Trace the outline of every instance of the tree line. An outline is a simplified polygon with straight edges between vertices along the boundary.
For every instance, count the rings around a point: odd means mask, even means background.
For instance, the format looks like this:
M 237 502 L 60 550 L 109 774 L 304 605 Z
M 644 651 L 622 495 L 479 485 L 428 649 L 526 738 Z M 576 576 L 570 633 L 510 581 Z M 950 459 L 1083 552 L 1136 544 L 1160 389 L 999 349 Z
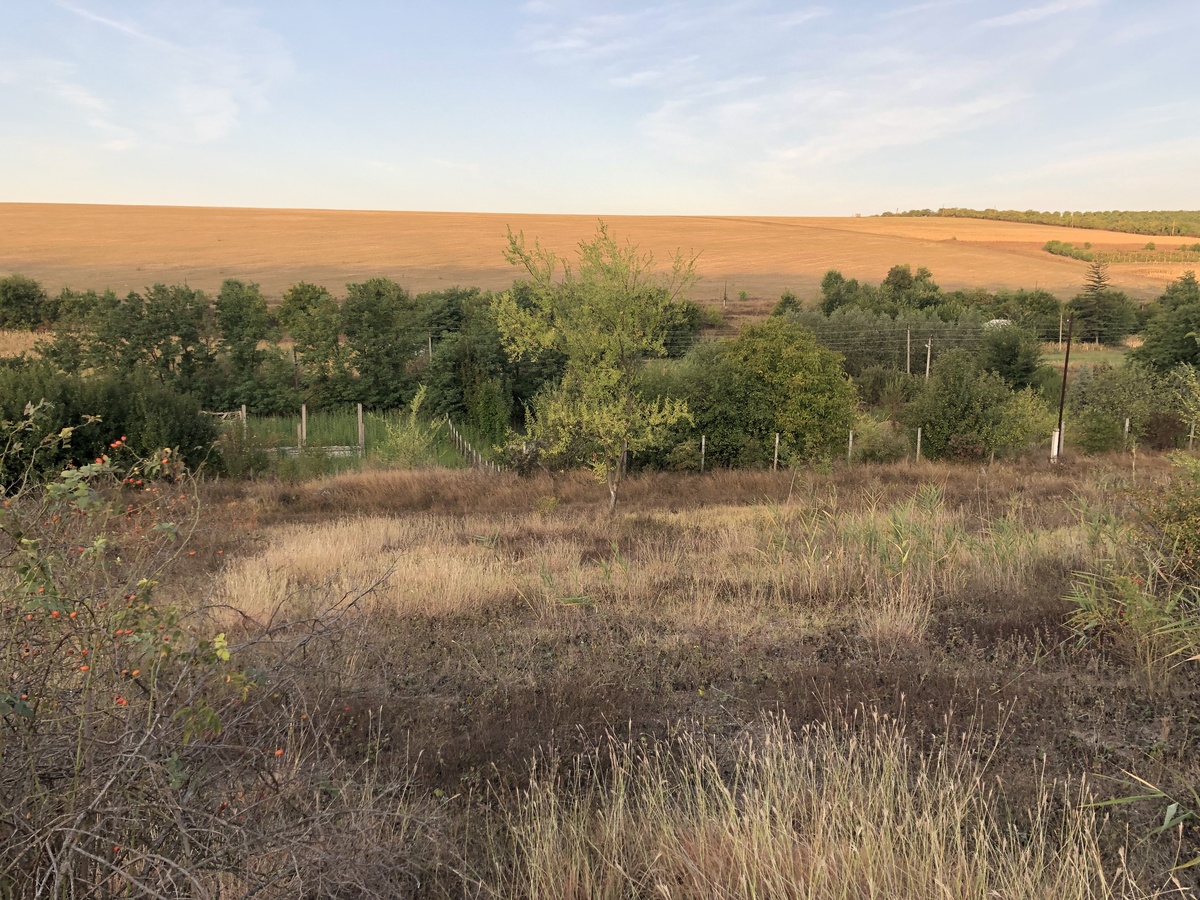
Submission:
M 951 208 L 930 209 L 926 208 L 894 213 L 885 211 L 881 216 L 968 218 L 1105 230 L 1160 236 L 1200 236 L 1200 211 L 1052 211 Z
M 693 261 L 676 257 L 665 275 L 638 248 L 617 242 L 604 227 L 568 261 L 510 234 L 508 256 L 519 274 L 507 291 L 456 288 L 414 295 L 386 277 L 349 284 L 340 298 L 322 286 L 298 282 L 271 308 L 256 284 L 228 278 L 214 297 L 184 285 L 157 285 L 126 295 L 65 290 L 53 299 L 22 275 L 0 279 L 0 306 L 11 325 L 18 309 L 27 323 L 54 323 L 36 354 L 0 366 L 0 418 L 16 422 L 26 401 L 47 400 L 55 409 L 47 434 L 97 414 L 90 439 L 82 429 L 69 453 L 85 458 L 121 436 L 136 450 L 175 445 L 188 461 L 219 465 L 213 422 L 200 411 L 237 409 L 242 403 L 261 415 L 358 403 L 381 410 L 406 406 L 422 390 L 422 410 L 435 417 L 452 416 L 513 466 L 590 467 L 608 484 L 614 504 L 621 476 L 637 467 L 763 466 L 832 458 L 845 452 L 852 431 L 857 458 L 912 458 L 918 428 L 924 457 L 980 458 L 1023 451 L 1048 437 L 1062 374 L 1042 362 L 1043 344 L 1058 339 L 1062 321 L 1074 318 L 1074 339 L 1112 344 L 1140 331 L 1145 341 L 1121 368 L 1094 367 L 1071 397 L 1071 433 L 1080 448 L 1101 450 L 1130 439 L 1176 444 L 1194 416 L 1186 405 L 1200 355 L 1200 289 L 1192 272 L 1170 285 L 1156 301 L 1140 306 L 1109 286 L 1103 265 L 1095 264 L 1078 296 L 1064 302 L 1045 291 L 943 291 L 928 269 L 897 264 L 877 285 L 827 272 L 818 296 L 805 300 L 785 291 L 770 319 L 747 327 L 733 340 L 699 340 L 703 311 L 685 296 L 695 279 Z M 1131 431 L 1111 432 L 1127 416 Z

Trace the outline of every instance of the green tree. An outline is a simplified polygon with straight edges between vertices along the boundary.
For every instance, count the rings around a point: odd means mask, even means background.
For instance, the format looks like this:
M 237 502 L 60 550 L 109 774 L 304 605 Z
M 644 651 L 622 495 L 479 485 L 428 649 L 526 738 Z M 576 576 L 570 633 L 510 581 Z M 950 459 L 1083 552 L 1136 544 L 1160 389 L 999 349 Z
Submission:
M 40 283 L 33 279 L 19 274 L 12 274 L 0 280 L 0 328 L 19 330 L 32 329 L 47 319 L 49 300 Z
M 846 280 L 840 271 L 832 269 L 826 272 L 821 281 L 821 290 L 822 296 L 821 309 L 824 314 L 828 316 L 838 309 L 855 302 L 858 298 L 860 286 L 856 279 Z
M 798 313 L 801 309 L 801 305 L 795 293 L 790 290 L 785 290 L 781 295 L 780 299 L 771 313 L 772 316 L 783 316 L 792 313 Z
M 1063 306 L 1057 297 L 1042 289 L 1032 290 L 1020 289 L 1014 292 L 1003 291 L 997 294 L 990 305 L 991 313 L 998 318 L 1005 318 L 1021 326 L 1034 329 L 1041 341 L 1058 341 L 1060 327 L 1063 323 Z
M 513 407 L 511 378 L 489 297 L 475 291 L 459 298 L 456 331 L 444 331 L 436 338 L 428 372 L 428 405 L 435 415 L 449 415 L 459 424 L 466 422 L 490 445 L 502 444 L 509 425 Z
M 952 350 L 943 354 L 933 365 L 931 376 L 904 415 L 909 427 L 922 427 L 924 454 L 934 458 L 979 459 L 1007 449 L 1022 449 L 1035 440 L 1048 436 L 1052 425 L 1050 410 L 1032 391 L 1013 392 L 999 375 L 983 370 L 978 359 L 966 350 Z
M 1010 323 L 985 326 L 982 339 L 981 362 L 985 371 L 995 372 L 1011 387 L 1018 389 L 1031 386 L 1041 362 L 1041 343 L 1034 331 Z
M 279 321 L 293 339 L 296 358 L 300 373 L 300 382 L 312 400 L 328 399 L 336 383 L 345 379 L 344 353 L 341 343 L 342 321 L 341 306 L 325 287 L 301 281 L 291 286 L 284 294 L 278 312 Z
M 509 232 L 506 259 L 527 274 L 529 289 L 523 298 L 513 290 L 496 297 L 497 324 L 509 357 L 538 357 L 550 351 L 558 351 L 567 359 L 564 374 L 557 387 L 539 394 L 530 431 L 549 457 L 567 459 L 586 453 L 595 475 L 608 485 L 610 513 L 615 508 L 628 454 L 653 446 L 670 426 L 689 416 L 684 402 L 643 398 L 637 390 L 636 375 L 646 357 L 660 357 L 666 354 L 665 337 L 671 307 L 695 281 L 694 260 L 675 253 L 669 274 L 655 271 L 653 255 L 631 244 L 618 244 L 601 221 L 594 239 L 581 243 L 576 266 L 535 243 L 531 250 L 522 236 Z
M 212 304 L 206 295 L 185 285 L 171 285 L 155 284 L 147 290 L 140 304 L 135 299 L 132 305 L 137 317 L 134 333 L 139 344 L 136 351 L 150 364 L 160 381 L 175 381 L 184 391 L 194 389 L 199 379 L 206 374 L 213 359 L 216 334 Z M 121 341 L 121 336 L 108 329 L 106 335 L 109 344 Z
M 1153 445 L 1170 445 L 1183 429 L 1179 405 L 1180 395 L 1168 377 L 1134 359 L 1121 366 L 1103 364 L 1083 367 L 1074 377 L 1068 396 L 1070 419 L 1068 433 L 1085 451 L 1092 453 L 1123 449 L 1127 443 L 1147 442 Z M 1131 420 L 1128 442 L 1124 430 L 1125 418 Z
M 699 347 L 683 377 L 684 396 L 695 419 L 695 431 L 708 437 L 711 461 L 719 466 L 763 465 L 771 460 L 775 433 L 780 433 L 783 452 L 794 461 L 826 457 L 842 447 L 854 420 L 858 396 L 852 383 L 842 370 L 840 354 L 819 346 L 810 331 L 784 318 L 774 317 L 758 324 L 745 327 L 737 340 Z
M 221 349 L 228 355 L 235 377 L 251 377 L 262 357 L 257 345 L 269 336 L 270 319 L 266 300 L 256 283 L 246 283 L 236 279 L 226 279 L 222 284 L 215 302 L 216 323 L 221 333 Z
M 1146 325 L 1143 344 L 1132 352 L 1132 356 L 1160 371 L 1167 371 L 1180 364 L 1200 366 L 1200 303 L 1192 303 L 1179 306 L 1157 317 Z
M 174 385 L 185 392 L 202 388 L 213 361 L 217 335 L 212 306 L 206 295 L 185 285 L 154 284 L 143 294 L 132 292 L 121 300 L 110 293 L 86 296 L 74 314 L 65 319 L 61 341 L 58 337 L 49 356 L 67 371 L 91 369 L 97 372 L 147 372 L 161 383 Z
M 1083 291 L 1071 301 L 1070 306 L 1075 321 L 1074 334 L 1081 341 L 1093 341 L 1097 343 L 1116 344 L 1137 330 L 1138 324 L 1138 308 L 1124 293 L 1111 289 L 1106 264 L 1098 261 L 1089 266 Z
M 1194 271 L 1187 271 L 1168 286 L 1158 301 L 1169 310 L 1191 304 L 1200 303 L 1200 285 Z
M 270 318 L 266 301 L 256 283 L 247 283 L 234 279 L 225 279 L 215 300 L 215 319 L 221 334 L 220 348 L 225 356 L 224 390 L 217 392 L 224 395 L 222 406 L 235 406 L 244 403 L 261 408 L 262 404 L 257 402 L 261 380 L 260 368 L 266 355 L 259 348 L 259 343 L 270 335 Z
M 347 285 L 347 296 L 342 305 L 342 330 L 346 337 L 349 364 L 357 374 L 356 392 L 360 401 L 372 408 L 392 408 L 409 403 L 417 390 L 418 352 L 425 344 L 427 336 L 420 333 L 416 306 L 406 290 L 388 278 L 374 278 L 365 282 Z
M 914 274 L 908 264 L 892 266 L 880 286 L 882 294 L 900 307 L 923 309 L 936 305 L 941 301 L 940 288 L 933 280 L 931 270 L 920 266 Z
M 1160 312 L 1147 322 L 1143 334 L 1144 340 L 1142 346 L 1133 351 L 1132 356 L 1161 372 L 1165 372 L 1181 364 L 1200 365 L 1200 288 L 1194 272 L 1189 271 L 1170 285 L 1155 304 Z

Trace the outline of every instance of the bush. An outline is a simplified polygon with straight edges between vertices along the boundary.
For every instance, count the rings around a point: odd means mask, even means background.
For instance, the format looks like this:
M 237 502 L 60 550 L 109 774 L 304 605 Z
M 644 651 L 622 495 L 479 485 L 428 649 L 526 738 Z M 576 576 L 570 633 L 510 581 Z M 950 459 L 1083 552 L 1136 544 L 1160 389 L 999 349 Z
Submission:
M 45 292 L 37 281 L 19 274 L 12 274 L 0 280 L 0 328 L 19 330 L 30 330 L 49 319 L 49 300 Z
M 724 323 L 725 315 L 723 310 L 720 306 L 712 305 L 707 305 L 702 308 L 702 325 L 707 328 L 718 328 Z
M 410 404 L 407 417 L 388 423 L 386 439 L 378 452 L 381 459 L 390 464 L 408 468 L 414 468 L 435 465 L 439 462 L 437 438 L 438 428 L 423 421 L 420 417 L 420 411 L 427 392 L 425 385 L 421 385 Z
M 708 436 L 708 464 L 715 466 L 765 465 L 771 461 L 775 434 L 780 433 L 784 458 L 806 460 L 828 457 L 844 447 L 857 403 L 854 386 L 842 372 L 840 355 L 817 345 L 811 333 L 784 317 L 775 317 L 744 329 L 737 339 L 714 346 L 701 346 L 689 359 L 685 374 L 680 378 L 683 395 L 695 421 L 690 437 Z
M 1158 544 L 1166 551 L 1172 573 L 1191 585 L 1200 587 L 1200 460 L 1184 454 L 1178 454 L 1173 457 L 1174 466 L 1170 480 L 1152 493 L 1145 504 L 1146 525 Z
M 977 459 L 1008 451 L 1023 452 L 1034 442 L 1048 437 L 1052 429 L 1052 415 L 1044 403 L 1031 389 L 1013 393 L 997 374 L 982 371 L 977 360 L 968 351 L 954 350 L 946 353 L 934 364 L 931 377 L 923 386 L 920 395 L 904 412 L 909 427 L 923 429 L 922 452 L 933 458 Z
M 1068 386 L 1068 401 L 1071 413 L 1067 433 L 1086 451 L 1092 453 L 1112 451 L 1136 444 L 1146 444 L 1156 449 L 1173 448 L 1185 429 L 1180 415 L 1178 395 L 1170 383 L 1170 379 L 1135 361 L 1117 367 L 1104 364 L 1082 368 Z M 1124 423 L 1127 417 L 1130 421 L 1129 438 L 1125 438 Z
M 127 448 L 140 455 L 148 455 L 160 447 L 174 447 L 189 468 L 216 461 L 212 458 L 216 427 L 211 417 L 201 414 L 199 400 L 143 375 L 124 376 L 112 374 L 87 378 L 58 374 L 42 364 L 13 369 L 0 369 L 0 421 L 16 422 L 24 417 L 27 406 L 43 404 L 20 446 L 11 448 L 5 465 L 0 465 L 0 484 L 8 483 L 14 473 L 30 465 L 40 473 L 56 471 L 68 465 L 81 465 L 103 454 L 112 442 L 124 436 Z M 40 444 L 42 440 L 71 426 L 74 430 L 71 443 Z
M 912 449 L 908 437 L 898 423 L 891 421 L 878 422 L 868 417 L 862 417 L 856 427 L 854 441 L 854 458 L 863 462 L 882 463 L 896 462 L 907 457 Z
M 982 363 L 984 369 L 1000 375 L 1010 387 L 1019 389 L 1033 385 L 1041 360 L 1041 344 L 1035 331 L 1011 324 L 1005 324 L 986 327 L 983 332 Z
M 364 599 L 358 591 L 319 606 L 301 620 L 274 608 L 268 628 L 214 620 L 214 610 L 177 606 L 160 598 L 156 582 L 183 557 L 198 514 L 195 485 L 173 455 L 161 448 L 142 460 L 117 440 L 96 461 L 62 471 L 41 485 L 28 468 L 0 508 L 0 648 L 5 666 L 0 692 L 3 762 L 0 771 L 0 897 L 189 896 L 243 895 L 328 897 L 395 896 L 397 886 L 412 883 L 414 818 L 406 774 L 346 762 L 330 740 L 337 723 L 354 720 L 319 660 L 331 641 L 360 640 L 346 632 L 350 610 Z M 12 465 L 10 449 L 47 430 L 35 411 L 0 430 L 0 465 Z M 49 452 L 72 437 L 70 428 L 37 442 Z
M 795 293 L 790 290 L 785 290 L 771 313 L 772 316 L 780 316 L 792 313 L 799 312 L 801 308 L 800 303 Z

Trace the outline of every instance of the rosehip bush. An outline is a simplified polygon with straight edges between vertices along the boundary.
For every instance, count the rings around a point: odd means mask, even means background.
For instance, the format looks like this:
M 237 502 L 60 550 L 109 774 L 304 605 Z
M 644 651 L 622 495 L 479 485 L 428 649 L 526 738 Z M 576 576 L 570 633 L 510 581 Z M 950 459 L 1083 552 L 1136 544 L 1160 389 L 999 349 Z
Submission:
M 200 515 L 196 483 L 171 448 L 138 459 L 122 439 L 110 442 L 107 453 L 44 481 L 35 476 L 38 454 L 71 442 L 73 427 L 40 438 L 39 407 L 30 406 L 21 420 L 0 423 L 0 453 L 27 459 L 28 471 L 6 484 L 0 505 L 0 897 L 287 895 L 332 896 L 352 886 L 356 896 L 369 895 L 371 883 L 397 885 L 413 855 L 395 845 L 412 841 L 412 831 L 396 830 L 396 800 L 378 806 L 377 789 L 393 799 L 401 788 L 334 754 L 321 732 L 321 708 L 336 701 L 309 687 L 297 651 L 316 657 L 323 637 L 342 626 L 352 597 L 297 623 L 282 618 L 256 633 L 197 599 L 184 605 L 162 601 L 162 585 L 186 554 Z M 336 860 L 349 844 L 356 854 Z

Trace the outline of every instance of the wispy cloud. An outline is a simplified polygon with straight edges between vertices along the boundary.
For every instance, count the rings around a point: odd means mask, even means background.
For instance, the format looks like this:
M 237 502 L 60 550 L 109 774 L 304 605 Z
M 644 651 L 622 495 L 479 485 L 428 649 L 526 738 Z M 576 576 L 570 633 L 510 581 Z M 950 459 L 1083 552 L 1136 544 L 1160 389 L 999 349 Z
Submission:
M 646 42 L 647 38 L 639 23 L 654 16 L 652 10 L 637 13 L 590 15 L 562 27 L 552 23 L 537 25 L 527 31 L 527 47 L 535 54 L 560 60 L 611 57 Z
M 123 133 L 114 146 L 126 147 L 138 140 L 207 144 L 225 139 L 243 125 L 246 112 L 266 109 L 272 89 L 292 75 L 292 61 L 280 37 L 259 26 L 252 12 L 222 3 L 180 2 L 165 6 L 137 2 L 114 7 L 99 0 L 54 0 L 54 5 L 76 19 L 87 38 L 91 54 L 59 61 L 73 70 L 82 93 L 74 102 L 59 89 L 59 96 L 81 108 L 90 102 L 97 116 L 102 110 L 107 124 Z M 100 119 L 93 116 L 88 123 L 103 130 Z
M 977 21 L 982 0 L 930 0 L 871 14 L 833 15 L 818 5 L 797 11 L 776 0 L 746 0 L 691 10 L 671 1 L 627 10 L 619 2 L 601 17 L 563 7 L 541 15 L 522 35 L 525 47 L 551 66 L 566 67 L 609 87 L 637 92 L 651 110 L 640 115 L 636 128 L 658 151 L 700 171 L 725 172 L 726 176 L 767 191 L 769 185 L 826 177 L 864 159 L 883 161 L 897 152 L 915 152 L 992 130 L 1015 126 L 1037 101 L 1040 80 L 1075 47 L 1075 38 L 1058 27 L 1008 40 L 994 30 L 1093 6 L 1099 0 L 1060 0 Z M 950 30 L 961 36 L 952 43 L 944 39 Z
M 9 65 L 0 67 L 0 84 L 12 84 L 45 102 L 62 105 L 95 133 L 102 148 L 112 150 L 125 150 L 137 145 L 136 136 L 132 130 L 117 123 L 110 103 L 91 89 L 82 83 L 78 67 L 71 63 L 47 57 L 24 56 L 12 58 Z
M 960 7 L 966 3 L 972 2 L 972 0 L 927 0 L 927 2 L 922 2 L 880 12 L 880 17 L 884 19 L 891 19 L 904 17 L 927 12 L 940 11 Z
M 177 50 L 182 48 L 142 30 L 128 23 L 104 16 L 65 0 L 54 0 L 55 5 L 82 18 L 107 27 L 139 40 L 158 45 L 168 49 Z
M 782 14 L 776 17 L 773 24 L 777 27 L 782 29 L 795 28 L 817 19 L 831 15 L 831 10 L 821 7 Z
M 1008 27 L 1031 24 L 1059 14 L 1095 6 L 1100 0 L 1056 0 L 1054 2 L 1034 7 L 1030 7 L 1002 15 L 981 20 L 976 23 L 977 28 L 984 29 Z

